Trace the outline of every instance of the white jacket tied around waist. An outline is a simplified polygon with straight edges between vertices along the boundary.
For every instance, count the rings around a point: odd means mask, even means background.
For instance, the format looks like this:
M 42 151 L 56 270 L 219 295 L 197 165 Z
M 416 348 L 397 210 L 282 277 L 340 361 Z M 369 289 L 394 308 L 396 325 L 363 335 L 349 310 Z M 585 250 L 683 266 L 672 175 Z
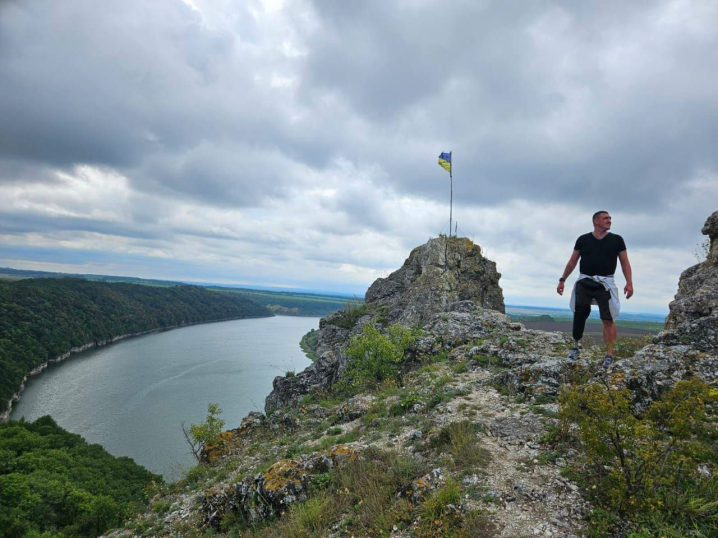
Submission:
M 614 320 L 617 319 L 620 313 L 620 303 L 618 291 L 613 275 L 609 276 L 591 276 L 580 273 L 579 277 L 573 287 L 570 302 L 570 309 L 575 313 L 576 293 L 576 284 L 582 279 L 586 278 L 591 279 L 603 285 L 606 290 L 610 292 L 611 297 L 609 303 L 609 308 L 611 315 Z M 591 304 L 597 304 L 596 300 L 593 299 Z

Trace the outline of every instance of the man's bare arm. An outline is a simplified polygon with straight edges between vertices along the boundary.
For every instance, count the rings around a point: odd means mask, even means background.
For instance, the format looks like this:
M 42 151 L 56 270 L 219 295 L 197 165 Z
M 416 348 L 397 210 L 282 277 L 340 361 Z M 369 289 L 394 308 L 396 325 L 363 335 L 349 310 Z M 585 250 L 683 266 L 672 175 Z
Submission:
M 564 289 L 564 281 L 572 273 L 576 266 L 580 257 L 580 251 L 574 250 L 564 270 L 562 277 L 563 281 L 559 281 L 557 288 L 557 293 L 562 296 Z
M 621 265 L 622 271 L 626 280 L 626 285 L 624 288 L 624 293 L 628 300 L 633 294 L 632 271 L 630 263 L 628 259 L 627 252 L 625 250 L 619 254 L 619 260 Z

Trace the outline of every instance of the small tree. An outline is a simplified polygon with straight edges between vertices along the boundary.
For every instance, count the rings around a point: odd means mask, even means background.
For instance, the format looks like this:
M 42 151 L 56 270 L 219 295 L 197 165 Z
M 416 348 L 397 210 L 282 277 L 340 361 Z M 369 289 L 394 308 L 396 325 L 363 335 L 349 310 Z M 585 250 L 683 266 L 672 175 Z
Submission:
M 218 403 L 208 403 L 207 415 L 204 421 L 198 424 L 192 424 L 188 429 L 182 422 L 182 428 L 185 439 L 190 446 L 195 459 L 199 462 L 202 460 L 202 453 L 207 446 L 219 443 L 220 435 L 225 425 L 225 421 L 218 417 L 223 412 Z

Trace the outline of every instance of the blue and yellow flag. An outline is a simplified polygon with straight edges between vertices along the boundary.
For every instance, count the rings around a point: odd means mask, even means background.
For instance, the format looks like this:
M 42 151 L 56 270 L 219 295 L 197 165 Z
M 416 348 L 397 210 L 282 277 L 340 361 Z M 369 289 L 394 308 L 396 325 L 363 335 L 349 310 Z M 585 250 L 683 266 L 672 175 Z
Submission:
M 444 168 L 447 171 L 451 173 L 451 153 L 448 153 L 442 152 L 439 157 L 438 160 L 438 164 Z

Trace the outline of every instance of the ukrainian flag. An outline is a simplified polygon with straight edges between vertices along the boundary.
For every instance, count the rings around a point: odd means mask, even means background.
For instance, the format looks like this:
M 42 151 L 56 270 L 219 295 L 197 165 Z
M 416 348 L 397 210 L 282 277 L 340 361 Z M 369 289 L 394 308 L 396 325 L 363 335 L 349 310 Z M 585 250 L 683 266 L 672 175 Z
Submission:
M 447 171 L 451 173 L 451 153 L 446 153 L 442 152 L 439 157 L 438 160 L 438 164 L 444 168 Z

